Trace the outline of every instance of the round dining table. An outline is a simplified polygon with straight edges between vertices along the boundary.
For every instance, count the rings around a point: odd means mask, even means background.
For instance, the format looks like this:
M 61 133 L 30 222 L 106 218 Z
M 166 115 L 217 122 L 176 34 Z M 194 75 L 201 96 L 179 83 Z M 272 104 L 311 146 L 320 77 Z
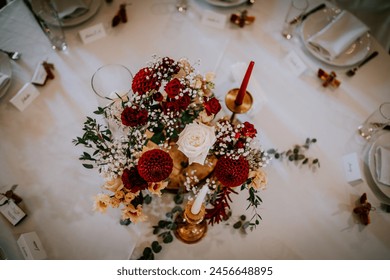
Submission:
M 0 10 L 0 49 L 21 52 L 20 59 L 7 61 L 12 70 L 11 83 L 6 93 L 0 97 L 0 193 L 4 193 L 16 185 L 13 192 L 23 199 L 18 205 L 27 215 L 15 226 L 0 214 L 0 247 L 7 259 L 24 259 L 17 242 L 22 234 L 36 232 L 49 260 L 132 260 L 140 258 L 145 248 L 158 238 L 152 229 L 174 206 L 172 193 L 153 198 L 152 203 L 144 206 L 148 221 L 125 225 L 120 223 L 121 209 L 110 209 L 104 214 L 94 211 L 92 205 L 104 182 L 96 170 L 85 169 L 79 159 L 84 150 L 71 141 L 83 133 L 82 126 L 87 116 L 93 116 L 99 101 L 91 86 L 91 77 L 98 68 L 107 64 L 125 65 L 134 75 L 154 57 L 186 58 L 200 73 L 215 72 L 215 95 L 221 102 L 223 114 L 231 116 L 224 102 L 228 90 L 239 87 L 248 65 L 251 61 L 255 63 L 248 86 L 254 101 L 250 111 L 236 116 L 239 121 L 253 123 L 258 133 L 258 141 L 264 150 L 286 151 L 296 145 L 304 145 L 307 138 L 316 139 L 305 152 L 308 158 L 317 159 L 318 164 L 311 166 L 271 156 L 269 164 L 263 169 L 267 176 L 267 187 L 257 193 L 263 202 L 256 208 L 262 219 L 254 230 L 242 231 L 233 227 L 243 214 L 249 219 L 253 214 L 244 192 L 232 197 L 230 220 L 209 226 L 205 237 L 198 243 L 186 244 L 176 238 L 155 255 L 155 259 L 204 260 L 369 260 L 390 260 L 390 198 L 383 193 L 373 178 L 369 158 L 372 146 L 379 137 L 390 132 L 383 129 L 368 141 L 358 134 L 358 126 L 383 103 L 390 101 L 390 56 L 372 35 L 361 48 L 345 55 L 343 62 L 336 65 L 317 56 L 306 45 L 302 27 L 306 21 L 319 15 L 315 13 L 296 26 L 292 37 L 289 41 L 280 34 L 290 2 L 285 0 L 257 1 L 250 5 L 245 1 L 187 0 L 185 9 L 177 9 L 177 0 L 111 1 L 94 0 L 97 10 L 80 23 L 63 25 L 68 49 L 63 51 L 54 50 L 24 0 L 14 0 Z M 44 62 L 52 64 L 54 77 L 42 85 L 31 85 L 37 67 Z M 364 192 L 371 206 L 369 213 L 370 223 L 364 226 L 354 210 Z M 14 105 L 26 84 L 30 85 L 35 93 L 30 103 L 22 108 Z M 360 62 L 353 59 L 356 55 L 364 57 L 374 51 L 380 53 L 350 77 L 345 73 Z M 333 72 L 340 86 L 324 86 L 317 73 L 320 69 L 329 74 Z M 112 26 L 112 20 L 124 2 L 128 21 Z M 243 26 L 231 21 L 232 15 L 252 17 Z M 309 10 L 325 1 L 309 0 Z M 353 180 L 348 175 L 348 167 L 353 166 Z

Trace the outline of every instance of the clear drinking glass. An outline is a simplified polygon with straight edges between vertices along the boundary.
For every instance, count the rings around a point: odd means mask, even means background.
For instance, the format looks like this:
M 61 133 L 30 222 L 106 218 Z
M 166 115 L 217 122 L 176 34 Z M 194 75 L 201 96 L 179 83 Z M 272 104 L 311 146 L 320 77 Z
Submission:
M 64 32 L 62 25 L 62 22 L 56 10 L 50 0 L 42 0 L 42 2 L 38 4 L 33 5 L 35 14 L 40 18 L 41 23 L 40 23 L 43 31 L 49 40 L 52 45 L 53 49 L 62 51 L 66 50 L 68 46 L 66 40 Z
M 361 136 L 365 139 L 368 140 L 378 131 L 384 128 L 385 126 L 390 125 L 390 102 L 385 102 L 380 105 L 379 108 L 374 111 L 365 121 L 365 122 L 358 127 L 358 131 Z
M 293 36 L 293 32 L 296 25 L 300 23 L 301 19 L 301 17 L 308 7 L 308 1 L 306 0 L 291 0 L 290 5 L 288 10 L 283 24 L 282 35 L 287 39 L 291 39 Z
M 126 67 L 122 65 L 118 64 L 108 64 L 100 67 L 96 71 L 93 75 L 91 81 L 91 85 L 93 90 L 98 97 L 98 103 L 100 107 L 106 106 L 116 99 L 120 97 L 122 98 L 127 96 L 128 98 L 131 90 L 133 76 L 130 70 Z

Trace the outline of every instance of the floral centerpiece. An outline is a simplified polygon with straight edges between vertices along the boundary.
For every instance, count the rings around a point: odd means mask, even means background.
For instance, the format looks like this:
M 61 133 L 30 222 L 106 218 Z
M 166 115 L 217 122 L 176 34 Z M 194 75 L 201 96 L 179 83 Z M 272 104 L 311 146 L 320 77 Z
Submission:
M 266 185 L 266 177 L 262 169 L 268 161 L 268 156 L 260 147 L 256 138 L 257 132 L 253 124 L 248 122 L 240 123 L 231 123 L 228 118 L 216 118 L 221 109 L 220 103 L 214 95 L 213 72 L 203 76 L 195 72 L 194 66 L 184 59 L 176 61 L 168 57 L 156 58 L 137 72 L 132 81 L 133 94 L 129 97 L 122 97 L 117 93 L 104 108 L 99 107 L 94 113 L 105 117 L 107 124 L 99 124 L 96 119 L 88 117 L 84 124 L 84 135 L 73 140 L 75 145 L 83 145 L 92 152 L 85 151 L 80 158 L 86 168 L 96 168 L 105 181 L 102 192 L 96 196 L 95 209 L 104 212 L 109 207 L 122 208 L 122 219 L 127 219 L 132 222 L 143 221 L 147 218 L 142 209 L 143 202 L 154 195 L 160 196 L 166 190 L 173 190 L 196 194 L 206 184 L 208 194 L 205 202 L 207 206 L 205 218 L 211 224 L 218 223 L 228 218 L 231 199 L 230 195 L 243 191 L 248 191 L 248 203 L 255 208 L 260 204 L 261 200 L 257 192 Z M 255 212 L 253 225 L 258 224 L 260 216 Z

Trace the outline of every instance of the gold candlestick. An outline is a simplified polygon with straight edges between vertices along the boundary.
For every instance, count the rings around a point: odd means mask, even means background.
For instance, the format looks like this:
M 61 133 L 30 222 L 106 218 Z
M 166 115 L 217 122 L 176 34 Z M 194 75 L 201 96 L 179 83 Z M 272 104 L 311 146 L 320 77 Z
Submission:
M 227 94 L 225 98 L 225 103 L 228 109 L 232 112 L 232 117 L 231 115 L 230 121 L 233 122 L 236 114 L 242 114 L 248 112 L 251 108 L 253 104 L 253 99 L 251 94 L 247 91 L 244 97 L 243 101 L 241 105 L 236 105 L 235 101 L 239 91 L 238 87 L 234 89 L 230 90 Z
M 191 209 L 193 202 L 188 202 L 184 211 L 182 215 L 178 215 L 176 219 L 177 227 L 175 231 L 175 236 L 184 243 L 191 244 L 195 243 L 201 240 L 205 235 L 207 231 L 207 223 L 204 219 L 205 211 L 205 207 L 203 203 L 198 214 L 192 214 Z

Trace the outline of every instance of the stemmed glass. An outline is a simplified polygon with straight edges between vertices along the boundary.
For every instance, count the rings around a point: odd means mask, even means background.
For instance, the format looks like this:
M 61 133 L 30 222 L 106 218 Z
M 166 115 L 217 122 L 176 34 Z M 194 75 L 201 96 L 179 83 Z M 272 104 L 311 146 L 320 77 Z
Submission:
M 120 98 L 128 97 L 131 91 L 131 87 L 133 76 L 130 70 L 124 66 L 119 64 L 108 64 L 102 66 L 96 70 L 92 77 L 91 81 L 91 85 L 93 90 L 98 98 L 98 103 L 100 107 L 104 107 L 113 102 L 113 100 Z

